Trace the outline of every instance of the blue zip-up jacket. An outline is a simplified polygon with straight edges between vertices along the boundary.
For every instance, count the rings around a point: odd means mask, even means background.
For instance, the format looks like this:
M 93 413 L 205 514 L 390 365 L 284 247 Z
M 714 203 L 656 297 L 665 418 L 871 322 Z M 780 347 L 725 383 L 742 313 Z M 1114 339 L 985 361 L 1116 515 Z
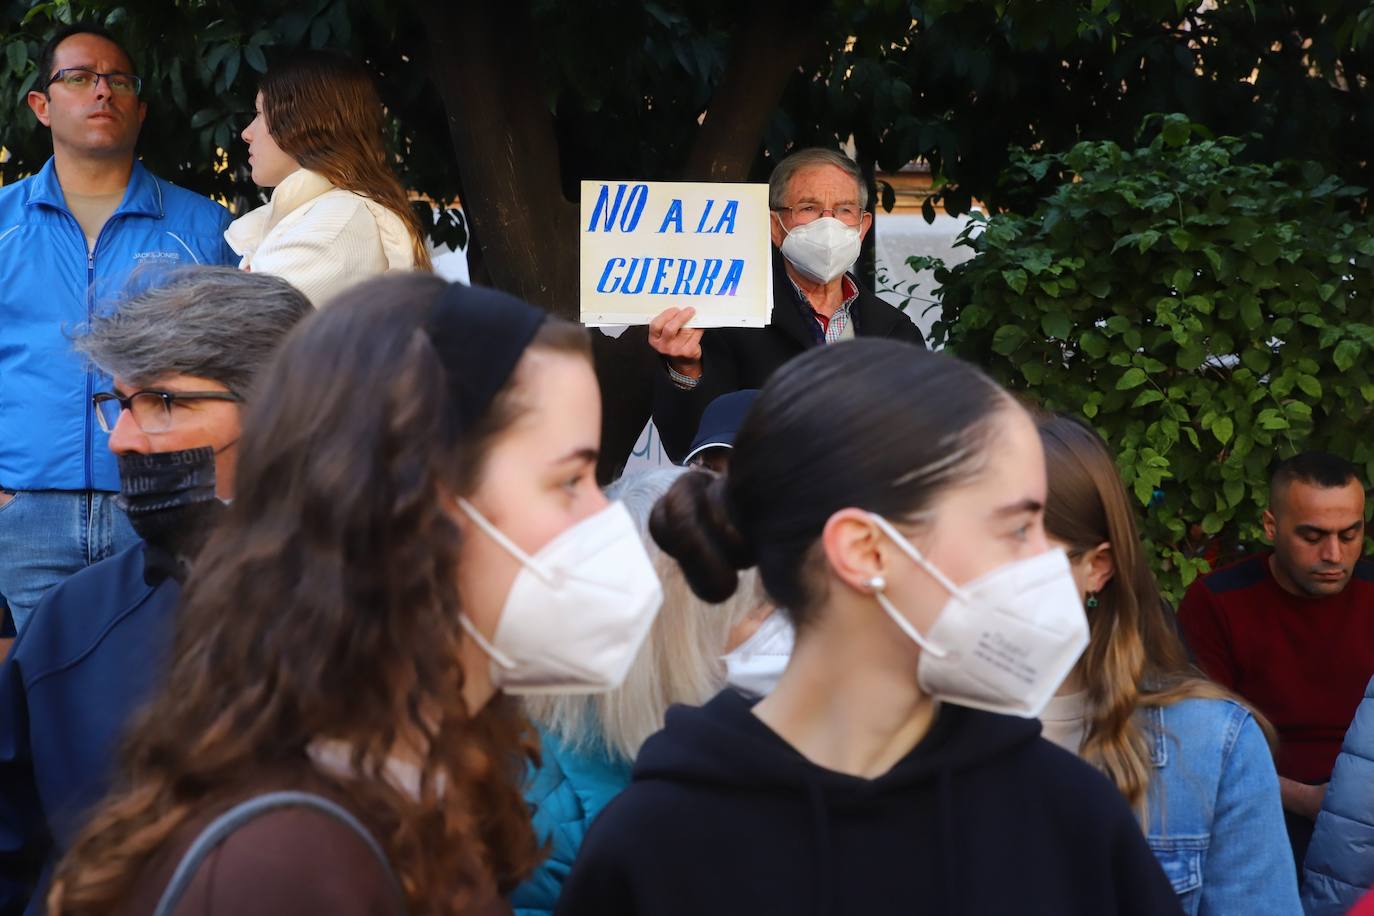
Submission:
M 73 575 L 45 595 L 0 670 L 0 916 L 44 913 L 43 891 L 52 867 L 69 846 L 89 809 L 103 797 L 116 760 L 117 747 L 131 715 L 163 677 L 180 587 L 171 577 L 151 586 L 145 582 L 144 547 L 141 543 Z
M 1302 902 L 1307 916 L 1338 916 L 1349 911 L 1374 883 L 1374 680 L 1370 680 L 1346 735 L 1325 794 L 1305 860 Z
M 629 785 L 632 771 L 631 763 L 602 751 L 577 752 L 568 748 L 560 740 L 541 729 L 541 766 L 531 772 L 524 797 L 533 810 L 533 825 L 540 842 L 549 844 L 549 855 L 528 879 L 516 888 L 510 899 L 515 916 L 538 916 L 552 914 L 564 883 L 592 822 L 613 798 Z
M 101 231 L 93 251 L 89 252 L 84 234 L 67 207 L 52 158 L 37 174 L 0 189 L 0 385 L 0 487 L 11 490 L 119 490 L 117 464 L 100 436 L 90 405 L 90 395 L 107 386 L 107 378 L 93 371 L 73 349 L 70 340 L 94 314 L 115 307 L 134 269 L 143 265 L 236 264 L 238 260 L 222 236 L 232 216 L 221 205 L 159 179 L 135 161 L 123 200 Z

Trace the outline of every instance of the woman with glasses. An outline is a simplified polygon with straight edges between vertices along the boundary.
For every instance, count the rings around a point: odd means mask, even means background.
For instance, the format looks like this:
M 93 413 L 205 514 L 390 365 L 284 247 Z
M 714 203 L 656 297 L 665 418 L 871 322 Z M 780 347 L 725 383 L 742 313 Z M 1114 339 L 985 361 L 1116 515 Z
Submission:
M 255 103 L 255 117 L 241 134 L 248 147 L 252 180 L 260 187 L 274 189 L 269 203 L 235 220 L 224 234 L 230 246 L 241 256 L 241 268 L 280 275 L 301 290 L 317 306 L 361 280 L 388 270 L 431 269 L 424 230 L 392 167 L 385 140 L 383 106 L 365 69 L 338 52 L 304 51 L 271 67 L 264 75 Z
M 1240 914 L 1296 916 L 1302 912 L 1272 754 L 1266 736 L 1268 724 L 1235 695 L 1198 675 L 1189 663 L 1140 543 L 1130 500 L 1108 447 L 1096 433 L 1075 419 L 1050 414 L 1038 420 L 1049 482 L 1044 524 L 1049 541 L 1068 552 L 1077 588 L 1084 600 L 1091 637 L 1086 652 L 1041 716 L 1047 738 L 1091 763 L 1108 776 L 1135 811 L 1152 848 L 1188 916 Z
M 503 693 L 597 692 L 619 684 L 655 618 L 662 589 L 625 507 L 607 502 L 594 480 L 602 410 L 586 331 L 511 297 L 414 273 L 369 280 L 302 323 L 273 361 L 245 417 L 232 502 L 194 566 L 181 599 L 168 676 L 127 732 L 120 773 L 55 872 L 47 911 L 55 914 L 219 914 L 376 916 L 509 913 L 502 897 L 532 870 L 541 855 L 520 788 L 537 740 L 517 704 Z

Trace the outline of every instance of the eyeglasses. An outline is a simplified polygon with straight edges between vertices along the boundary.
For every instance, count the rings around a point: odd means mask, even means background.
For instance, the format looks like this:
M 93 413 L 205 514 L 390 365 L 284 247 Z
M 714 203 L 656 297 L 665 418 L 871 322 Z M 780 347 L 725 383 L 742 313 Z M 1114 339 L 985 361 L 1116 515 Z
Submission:
M 141 90 L 142 79 L 136 75 L 119 72 L 103 73 L 84 68 L 65 68 L 57 71 L 49 81 L 48 86 L 60 81 L 66 87 L 75 91 L 84 91 L 96 87 L 100 79 L 104 78 L 112 94 L 124 96 L 137 96 Z
M 823 208 L 818 204 L 806 203 L 792 207 L 784 207 L 774 208 L 778 212 L 786 212 L 790 214 L 793 223 L 797 225 L 803 225 L 813 222 L 828 213 L 847 226 L 858 226 L 865 211 L 854 205 L 845 204 L 834 208 Z
M 225 391 L 168 391 L 148 389 L 139 391 L 124 397 L 114 392 L 99 392 L 92 395 L 92 403 L 99 425 L 104 432 L 112 433 L 124 409 L 130 411 L 136 424 L 144 433 L 157 433 L 169 431 L 173 425 L 172 410 L 175 403 L 202 400 L 214 400 L 234 402 L 242 402 L 242 398 L 233 392 Z

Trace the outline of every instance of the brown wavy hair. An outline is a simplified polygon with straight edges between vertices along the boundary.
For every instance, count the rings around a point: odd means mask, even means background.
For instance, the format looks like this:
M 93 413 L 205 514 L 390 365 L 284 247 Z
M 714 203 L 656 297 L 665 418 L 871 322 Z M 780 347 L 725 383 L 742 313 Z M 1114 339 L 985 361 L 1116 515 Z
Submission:
M 524 410 L 520 368 L 494 401 L 480 425 L 456 448 L 440 444 L 449 398 L 442 365 L 423 327 L 426 313 L 446 284 L 430 274 L 408 273 L 365 281 L 295 329 L 270 367 L 246 416 L 239 451 L 235 498 L 194 568 L 179 609 L 170 675 L 125 739 L 120 777 L 58 867 L 48 904 L 53 914 L 105 914 L 130 895 L 135 883 L 180 827 L 280 778 L 323 779 L 376 834 L 403 884 L 412 913 L 454 913 L 492 893 L 509 891 L 537 864 L 540 855 L 520 787 L 527 764 L 537 758 L 534 734 L 515 704 L 499 695 L 473 716 L 463 700 L 457 574 L 460 533 L 451 516 L 452 495 L 472 492 L 492 443 Z M 585 330 L 550 317 L 529 346 L 590 356 Z M 419 798 L 401 792 L 380 775 L 397 746 L 413 751 L 420 774 Z M 343 742 L 353 752 L 347 774 L 327 772 L 312 765 L 308 748 L 317 738 Z
M 273 141 L 301 166 L 324 176 L 335 186 L 371 199 L 395 213 L 409 230 L 416 265 L 427 270 L 432 268 L 425 231 L 389 161 L 385 136 L 385 110 L 369 75 L 363 67 L 338 51 L 300 51 L 267 69 L 260 84 L 264 117 Z
M 1190 698 L 1227 699 L 1247 707 L 1273 747 L 1274 730 L 1262 716 L 1235 694 L 1201 676 L 1192 666 L 1154 578 L 1138 534 L 1134 512 L 1108 446 L 1096 432 L 1073 418 L 1045 414 L 1036 419 L 1045 451 L 1048 486 L 1044 523 L 1049 536 L 1065 545 L 1072 559 L 1104 543 L 1110 544 L 1116 572 L 1097 595 L 1098 606 L 1087 611 L 1091 640 L 1077 667 L 1087 690 L 1087 732 L 1079 755 L 1106 773 L 1145 824 L 1148 818 L 1147 794 L 1152 771 L 1151 743 L 1154 738 L 1136 714 L 1143 707 L 1163 707 Z

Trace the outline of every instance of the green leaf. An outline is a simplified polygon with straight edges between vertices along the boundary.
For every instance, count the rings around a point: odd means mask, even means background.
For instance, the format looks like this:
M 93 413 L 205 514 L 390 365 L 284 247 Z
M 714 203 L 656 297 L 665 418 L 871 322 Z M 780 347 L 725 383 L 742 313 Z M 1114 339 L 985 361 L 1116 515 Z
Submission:
M 1130 407 L 1137 408 L 1141 407 L 1164 400 L 1164 394 L 1157 389 L 1152 388 L 1142 391 L 1136 398 Z
M 1170 115 L 1165 118 L 1162 133 L 1165 144 L 1171 147 L 1181 147 L 1187 143 L 1191 132 L 1191 126 L 1186 116 Z
M 190 129 L 197 130 L 202 128 L 216 120 L 224 113 L 219 110 L 210 108 L 206 108 L 196 112 L 192 117 L 190 121 Z
M 24 72 L 28 64 L 28 52 L 26 44 L 23 39 L 13 41 L 7 45 L 6 52 L 10 68 L 14 75 L 18 76 Z
M 1102 335 L 1095 331 L 1086 331 L 1080 336 L 1079 348 L 1083 353 L 1095 359 L 1101 359 L 1108 352 L 1108 343 Z
M 993 351 L 1003 356 L 1008 356 L 1017 351 L 1029 338 L 1027 332 L 1018 325 L 1002 325 L 994 334 L 992 346 Z
M 1214 535 L 1221 531 L 1224 525 L 1222 518 L 1216 512 L 1211 512 L 1206 515 L 1202 521 L 1201 525 L 1203 532 L 1209 535 Z
M 1241 361 L 1244 366 L 1256 375 L 1261 375 L 1267 372 L 1272 358 L 1272 353 L 1267 349 L 1258 349 L 1251 347 L 1242 352 Z
M 1297 379 L 1297 386 L 1305 393 L 1314 398 L 1321 398 L 1322 394 L 1322 387 L 1320 383 L 1316 378 L 1309 375 L 1300 375 Z
M 1263 316 L 1258 298 L 1250 296 L 1241 304 L 1241 319 L 1249 330 L 1258 330 L 1263 323 Z
M 1228 507 L 1236 507 L 1242 502 L 1245 496 L 1246 489 L 1244 481 L 1237 479 L 1229 479 L 1223 482 L 1223 491 Z
M 1343 373 L 1353 367 L 1360 353 L 1360 344 L 1355 341 L 1347 339 L 1340 342 L 1335 348 L 1332 355 L 1333 364 Z
M 267 63 L 265 55 L 258 45 L 250 44 L 244 50 L 244 60 L 248 63 L 251 68 L 259 73 L 265 73 L 267 69 Z
M 1137 367 L 1131 367 L 1121 377 L 1117 383 L 1116 390 L 1129 390 L 1144 384 L 1147 379 L 1147 376 L 1144 370 Z
M 1002 270 L 1002 276 L 1008 287 L 1019 295 L 1024 293 L 1028 282 L 1028 276 L 1024 270 L 1016 269 Z
M 1046 337 L 1062 340 L 1068 340 L 1070 336 L 1072 327 L 1069 317 L 1061 312 L 1054 312 L 1043 315 L 1041 321 L 1041 327 Z
M 1230 441 L 1234 432 L 1234 421 L 1229 417 L 1224 416 L 1216 419 L 1211 426 L 1211 432 L 1220 443 L 1224 445 Z

